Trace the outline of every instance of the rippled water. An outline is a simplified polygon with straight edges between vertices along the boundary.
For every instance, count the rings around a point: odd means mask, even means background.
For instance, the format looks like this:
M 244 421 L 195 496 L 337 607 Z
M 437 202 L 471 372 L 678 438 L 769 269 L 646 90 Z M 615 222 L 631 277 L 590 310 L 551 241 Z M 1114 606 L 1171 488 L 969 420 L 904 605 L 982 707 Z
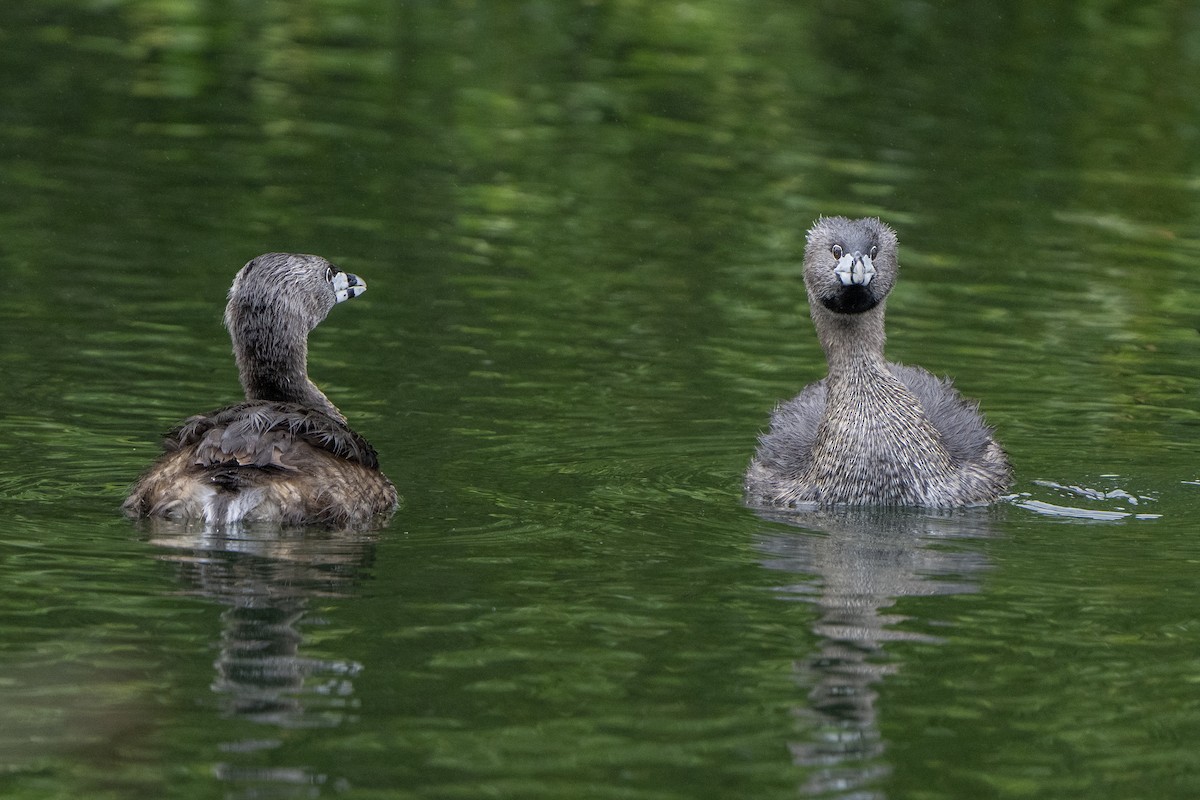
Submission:
M 1200 16 L 1176 4 L 974 7 L 909 3 L 547 2 L 407 4 L 364 0 L 208 5 L 175 0 L 64 1 L 0 6 L 0 181 L 0 520 L 0 792 L 7 797 L 501 797 L 1190 798 L 1200 792 L 1200 634 L 1197 316 Z M 889 356 L 947 374 L 981 403 L 1017 467 L 1012 497 L 990 510 L 759 515 L 740 504 L 740 477 L 773 405 L 823 373 L 821 354 L 807 318 L 798 266 L 804 231 L 819 213 L 880 214 L 900 231 L 902 276 L 889 305 Z M 357 536 L 135 525 L 118 515 L 123 494 L 173 422 L 239 396 L 220 311 L 234 271 L 258 252 L 314 251 L 365 277 L 369 293 L 336 309 L 311 340 L 312 374 L 378 451 L 405 504 L 386 529 Z

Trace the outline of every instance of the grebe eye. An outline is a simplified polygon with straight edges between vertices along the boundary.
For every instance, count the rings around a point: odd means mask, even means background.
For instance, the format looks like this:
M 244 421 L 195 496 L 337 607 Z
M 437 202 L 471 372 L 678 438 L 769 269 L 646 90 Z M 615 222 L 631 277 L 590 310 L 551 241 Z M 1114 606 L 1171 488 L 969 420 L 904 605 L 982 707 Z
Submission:
M 835 258 L 840 260 L 843 255 L 843 249 L 839 244 L 834 244 L 831 248 L 831 252 Z
M 869 253 L 869 257 L 873 260 L 877 257 L 878 250 L 878 246 L 872 246 Z

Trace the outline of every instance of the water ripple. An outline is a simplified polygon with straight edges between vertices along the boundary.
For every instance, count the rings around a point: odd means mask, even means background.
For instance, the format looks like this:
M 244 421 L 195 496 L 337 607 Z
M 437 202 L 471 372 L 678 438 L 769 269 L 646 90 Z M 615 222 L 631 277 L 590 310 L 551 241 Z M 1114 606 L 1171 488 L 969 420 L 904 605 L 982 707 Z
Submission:
M 1050 481 L 1036 480 L 1034 484 L 1052 491 L 1059 497 L 1082 500 L 1099 507 L 1058 503 L 1036 498 L 1030 493 L 1022 493 L 1008 497 L 1017 506 L 1044 516 L 1100 522 L 1127 520 L 1150 520 L 1162 518 L 1162 514 L 1140 512 L 1131 508 L 1142 504 L 1155 502 L 1157 498 L 1137 495 L 1120 488 L 1104 490 L 1075 485 L 1065 485 Z

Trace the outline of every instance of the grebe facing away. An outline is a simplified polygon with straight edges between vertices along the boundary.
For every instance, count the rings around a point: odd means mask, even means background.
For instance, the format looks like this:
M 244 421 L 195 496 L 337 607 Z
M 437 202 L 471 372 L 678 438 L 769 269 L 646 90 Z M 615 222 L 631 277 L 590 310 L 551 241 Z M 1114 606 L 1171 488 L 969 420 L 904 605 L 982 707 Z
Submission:
M 949 507 L 984 504 L 995 501 L 1012 480 L 1008 459 L 974 404 L 963 399 L 947 379 L 939 379 L 920 368 L 888 362 L 884 357 L 884 305 L 898 273 L 897 238 L 892 229 L 878 219 L 820 218 L 808 233 L 804 259 L 804 280 L 814 325 L 828 362 L 828 377 L 805 387 L 797 397 L 777 407 L 744 479 L 749 502 L 773 506 L 842 505 L 879 505 Z
M 345 417 L 307 376 L 307 337 L 336 304 L 364 293 L 364 282 L 315 255 L 268 253 L 252 260 L 239 271 L 230 289 L 225 319 L 247 401 L 185 420 L 164 437 L 164 454 L 143 474 L 122 507 L 127 515 L 226 524 L 244 521 L 360 527 L 391 513 L 397 505 L 397 490 L 378 468 L 377 454 L 370 444 L 348 426 Z

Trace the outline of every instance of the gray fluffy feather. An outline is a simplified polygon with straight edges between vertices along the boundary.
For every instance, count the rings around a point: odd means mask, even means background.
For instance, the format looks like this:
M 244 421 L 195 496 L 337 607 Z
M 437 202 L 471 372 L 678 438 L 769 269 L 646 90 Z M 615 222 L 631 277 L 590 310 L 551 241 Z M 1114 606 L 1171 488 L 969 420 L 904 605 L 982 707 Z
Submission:
M 826 378 L 806 386 L 795 398 L 779 405 L 747 471 L 745 485 L 749 501 L 770 506 L 833 505 L 900 505 L 949 507 L 993 502 L 1012 480 L 1007 457 L 972 401 L 964 400 L 948 379 L 938 378 L 921 368 L 884 361 L 884 304 L 898 273 L 895 233 L 877 219 L 853 220 L 837 217 L 820 219 L 809 233 L 805 256 L 805 281 L 812 317 L 831 369 Z M 875 276 L 863 283 L 848 286 L 834 271 L 844 254 L 870 254 Z

